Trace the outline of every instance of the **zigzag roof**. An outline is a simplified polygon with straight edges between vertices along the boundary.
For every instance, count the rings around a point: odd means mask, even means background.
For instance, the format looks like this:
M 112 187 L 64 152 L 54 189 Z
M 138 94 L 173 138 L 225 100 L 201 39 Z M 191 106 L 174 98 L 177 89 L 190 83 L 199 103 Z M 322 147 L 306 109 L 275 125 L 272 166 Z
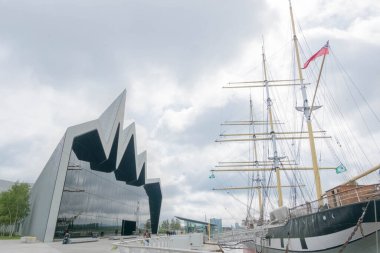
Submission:
M 126 97 L 126 89 L 117 98 L 101 115 L 98 119 L 90 121 L 70 127 L 66 131 L 64 136 L 59 143 L 33 187 L 31 193 L 31 215 L 26 219 L 24 233 L 30 234 L 34 234 L 42 241 L 52 241 L 65 180 L 67 169 L 69 165 L 71 151 L 74 151 L 75 155 L 81 160 L 89 162 L 92 169 L 108 173 L 114 172 L 117 180 L 124 181 L 128 184 L 136 186 L 143 186 L 149 197 L 152 223 L 152 230 L 157 231 L 162 196 L 161 194 L 160 179 L 154 179 L 146 180 L 147 160 L 147 153 L 145 151 L 137 155 L 136 142 L 136 132 L 134 123 L 130 124 L 127 128 L 123 129 L 124 114 Z M 153 198 L 159 198 L 158 202 L 153 201 Z
M 90 162 L 92 169 L 108 172 L 115 171 L 118 180 L 122 180 L 134 185 L 133 181 L 139 181 L 141 173 L 146 174 L 146 171 L 142 172 L 143 168 L 147 169 L 146 159 L 147 155 L 145 151 L 138 155 L 136 152 L 136 132 L 135 123 L 130 124 L 127 128 L 123 129 L 124 114 L 126 95 L 125 89 L 117 98 L 101 115 L 98 119 L 67 128 L 66 137 L 73 137 L 73 148 L 75 152 L 76 143 L 81 141 L 86 144 L 93 142 L 99 141 L 101 145 L 95 146 L 88 146 L 87 149 L 104 149 L 102 150 L 93 150 L 93 152 L 102 154 L 98 159 L 93 160 L 88 156 L 81 156 L 79 152 L 79 159 Z M 138 185 L 144 185 L 146 176 Z M 132 158 L 133 162 L 134 168 L 130 167 Z M 125 159 L 128 159 L 128 166 L 125 165 Z M 90 138 L 96 138 L 99 140 L 87 140 Z

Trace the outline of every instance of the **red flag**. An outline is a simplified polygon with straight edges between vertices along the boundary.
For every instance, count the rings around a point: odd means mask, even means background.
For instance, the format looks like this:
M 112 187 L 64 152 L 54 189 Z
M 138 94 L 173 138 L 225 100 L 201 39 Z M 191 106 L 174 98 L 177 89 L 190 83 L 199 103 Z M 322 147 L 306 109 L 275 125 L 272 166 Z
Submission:
M 322 56 L 328 54 L 329 54 L 329 41 L 327 41 L 327 43 L 317 52 L 308 59 L 304 64 L 303 69 L 307 68 L 310 62 L 316 59 L 317 57 Z

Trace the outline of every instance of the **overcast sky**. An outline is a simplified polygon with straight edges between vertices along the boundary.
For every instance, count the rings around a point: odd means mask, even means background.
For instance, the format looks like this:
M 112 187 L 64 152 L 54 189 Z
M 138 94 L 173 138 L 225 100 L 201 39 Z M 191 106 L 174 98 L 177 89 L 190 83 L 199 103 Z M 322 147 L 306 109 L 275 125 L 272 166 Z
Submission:
M 2 1 L 0 6 L 0 178 L 4 180 L 34 182 L 38 176 L 67 127 L 97 118 L 110 103 L 126 88 L 127 94 L 125 125 L 136 121 L 138 150 L 148 152 L 148 178 L 161 177 L 164 199 L 161 219 L 171 218 L 175 215 L 204 220 L 205 216 L 222 218 L 226 225 L 241 221 L 245 216 L 245 193 L 212 192 L 213 187 L 232 185 L 238 176 L 244 183 L 245 175 L 216 176 L 215 180 L 209 179 L 210 171 L 218 161 L 235 158 L 238 148 L 231 150 L 213 142 L 221 131 L 220 123 L 225 120 L 247 118 L 249 94 L 221 89 L 223 85 L 231 81 L 251 80 L 261 78 L 261 46 L 263 38 L 273 72 L 286 64 L 280 56 L 291 58 L 292 52 L 281 52 L 291 46 L 290 21 L 287 0 L 198 0 L 186 1 L 176 0 L 152 1 L 143 0 L 103 1 L 97 0 L 67 1 Z M 380 1 L 371 0 L 356 1 L 338 0 L 302 1 L 294 0 L 293 5 L 300 39 L 304 51 L 303 60 L 318 50 L 329 40 L 334 53 L 366 99 L 357 98 L 354 102 L 348 102 L 344 86 L 325 85 L 325 91 L 330 89 L 352 129 L 359 139 L 368 140 L 371 144 L 366 165 L 376 165 L 380 154 L 373 139 L 380 139 L 379 122 L 367 105 L 376 112 L 379 108 L 380 80 Z M 369 125 L 360 126 L 364 118 Z M 332 103 L 326 96 L 325 103 Z M 362 108 L 355 112 L 352 107 Z

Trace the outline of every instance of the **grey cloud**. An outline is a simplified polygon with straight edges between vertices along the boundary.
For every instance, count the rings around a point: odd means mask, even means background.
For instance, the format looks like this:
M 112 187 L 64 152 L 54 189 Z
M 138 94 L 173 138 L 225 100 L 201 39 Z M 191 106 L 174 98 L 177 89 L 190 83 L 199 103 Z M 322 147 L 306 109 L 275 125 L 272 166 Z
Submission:
M 210 76 L 217 75 L 220 69 L 236 72 L 232 69 L 225 69 L 229 64 L 247 60 L 241 51 L 248 43 L 260 41 L 260 34 L 266 35 L 288 26 L 277 12 L 286 10 L 270 9 L 267 2 L 242 0 L 236 1 L 203 0 L 189 1 L 168 0 L 162 1 L 143 0 L 109 1 L 91 0 L 77 1 L 40 1 L 1 1 L 0 9 L 0 80 L 8 79 L 13 86 L 22 75 L 22 84 L 30 82 L 34 86 L 49 84 L 58 93 L 67 88 L 69 96 L 58 101 L 67 101 L 76 105 L 69 107 L 75 116 L 74 106 L 80 107 L 79 100 L 86 106 L 86 110 L 95 111 L 105 105 L 126 86 L 128 93 L 135 88 L 143 91 L 142 100 L 161 95 L 155 85 L 150 86 L 146 84 L 167 75 L 177 90 L 194 93 L 202 80 L 211 80 Z M 154 141 L 156 150 L 148 146 L 149 162 L 150 169 L 161 172 L 165 208 L 163 215 L 178 215 L 172 206 L 165 205 L 165 197 L 171 203 L 190 189 L 194 193 L 209 190 L 213 187 L 245 185 L 242 176 L 227 174 L 216 174 L 215 181 L 208 178 L 209 170 L 214 164 L 208 164 L 209 158 L 216 155 L 211 153 L 199 160 L 188 154 L 208 149 L 222 129 L 218 125 L 224 120 L 240 120 L 247 116 L 248 104 L 237 104 L 232 100 L 217 108 L 200 108 L 191 103 L 192 99 L 178 96 L 178 101 L 170 97 L 172 104 L 158 107 L 167 110 L 179 111 L 194 106 L 199 111 L 182 133 L 176 133 L 164 124 L 153 134 L 159 120 L 165 115 L 160 111 L 152 116 L 149 111 L 142 113 L 129 109 L 137 105 L 127 103 L 127 115 L 143 127 Z M 331 46 L 370 104 L 378 109 L 379 80 L 378 65 L 379 46 L 364 40 L 349 41 L 343 37 L 330 38 Z M 30 173 L 38 174 L 38 165 L 27 166 L 34 156 L 43 161 L 41 152 L 34 153 L 32 149 L 42 149 L 43 144 L 36 136 L 6 147 L 0 147 L 0 172 L 11 180 L 16 180 L 15 176 Z M 323 21 L 312 15 L 305 28 L 325 27 L 345 29 L 351 26 L 355 17 L 333 15 L 334 9 Z M 330 82 L 326 84 L 350 120 L 360 123 L 358 114 L 350 114 L 354 105 L 347 102 L 347 90 Z M 54 109 L 52 115 L 63 130 L 69 126 L 70 115 L 61 118 L 65 105 L 60 110 Z M 185 178 L 178 184 L 167 185 L 165 175 L 182 177 L 185 173 Z M 317 50 L 321 47 L 320 41 L 323 33 L 309 43 Z M 83 91 L 75 97 L 70 93 L 74 87 Z M 20 172 L 9 174 L 3 169 L 9 167 Z M 13 50 L 8 55 L 3 55 L 2 48 Z M 18 153 L 27 153 L 24 160 L 20 160 Z M 364 12 L 359 15 L 374 15 L 374 11 Z M 370 125 L 378 129 L 378 122 L 372 121 Z M 224 197 L 227 206 L 234 200 Z M 358 106 L 365 108 L 362 100 Z M 148 72 L 152 77 L 144 79 Z M 364 112 L 365 119 L 371 114 Z M 22 128 L 15 125 L 15 131 Z M 18 94 L 13 94 L 16 102 Z M 327 62 L 327 68 L 333 63 Z M 257 58 L 261 55 L 251 55 Z
M 255 27 L 262 24 L 261 17 L 251 13 L 256 8 L 264 9 L 265 5 L 260 1 L 240 1 L 238 5 L 233 1 L 174 1 L 169 1 L 63 1 L 50 2 L 42 1 L 15 1 L 3 3 L 0 12 L 0 40 L 13 46 L 13 60 L 22 65 L 30 66 L 39 77 L 51 81 L 52 85 L 68 84 L 73 79 L 95 79 L 99 82 L 121 82 L 121 75 L 125 73 L 140 75 L 144 73 L 142 69 L 154 66 L 169 66 L 179 77 L 180 82 L 189 80 L 192 73 L 206 72 L 208 68 L 222 64 L 238 50 L 241 42 L 250 38 L 257 32 Z
M 180 143 L 186 143 L 186 145 L 203 146 L 212 144 L 218 137 L 218 136 L 224 129 L 221 128 L 220 124 L 228 120 L 244 120 L 244 118 L 235 118 L 243 111 L 249 111 L 248 105 L 248 99 L 246 104 L 242 103 L 237 103 L 231 100 L 221 107 L 208 108 L 195 117 L 191 119 L 192 123 L 186 128 L 184 132 L 179 133 L 175 133 L 170 130 L 166 125 L 162 126 L 158 129 L 156 138 L 163 141 L 167 142 Z M 248 119 L 248 112 L 247 117 Z
M 377 4 L 373 3 L 373 5 L 368 5 L 364 2 L 359 4 L 346 4 L 346 1 L 338 1 L 322 0 L 314 11 L 316 13 L 323 13 L 323 15 L 319 15 L 316 17 L 315 15 L 307 17 L 304 22 L 307 27 L 311 27 L 322 26 L 332 29 L 336 28 L 344 30 L 348 29 L 358 18 L 363 18 L 378 17 L 379 7 Z M 340 12 L 336 11 L 338 6 Z M 360 8 L 354 8 L 359 6 L 360 4 Z
M 326 85 L 335 101 L 339 106 L 342 113 L 347 120 L 355 122 L 356 128 L 363 129 L 363 121 L 373 128 L 373 131 L 378 131 L 379 122 L 374 115 L 380 116 L 376 109 L 380 104 L 378 98 L 380 91 L 380 87 L 373 84 L 380 83 L 380 74 L 375 71 L 378 67 L 380 62 L 374 56 L 380 54 L 380 47 L 369 43 L 357 41 L 351 44 L 346 41 L 336 40 L 333 46 L 333 54 L 329 60 L 328 65 L 336 70 L 341 72 L 335 72 L 325 85 Z M 335 122 L 335 124 L 340 124 L 343 122 Z M 342 64 L 342 69 L 337 65 Z M 339 71 L 344 69 L 345 72 Z
M 171 184 L 167 185 L 163 184 L 162 187 L 162 193 L 165 199 L 166 198 L 171 198 L 179 195 L 183 195 L 186 194 L 181 186 L 177 184 L 178 185 Z
M 25 140 L 16 142 L 10 143 L 8 143 L 5 145 L 0 146 L 0 155 L 1 165 L 4 166 L 16 166 L 20 165 L 20 161 L 19 156 L 21 156 L 26 153 L 30 150 L 30 146 L 25 146 L 25 141 L 33 142 L 32 141 L 34 140 Z

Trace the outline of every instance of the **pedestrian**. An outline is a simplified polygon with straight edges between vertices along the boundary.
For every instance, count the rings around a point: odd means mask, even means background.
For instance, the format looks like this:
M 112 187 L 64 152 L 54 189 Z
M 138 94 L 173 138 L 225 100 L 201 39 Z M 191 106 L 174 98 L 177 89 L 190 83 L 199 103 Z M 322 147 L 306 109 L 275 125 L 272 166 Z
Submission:
M 149 246 L 149 241 L 150 235 L 147 229 L 144 233 L 144 244 L 145 246 Z
M 68 229 L 67 228 L 64 232 L 64 235 L 63 242 L 61 243 L 65 244 L 69 244 L 70 242 L 70 234 Z

